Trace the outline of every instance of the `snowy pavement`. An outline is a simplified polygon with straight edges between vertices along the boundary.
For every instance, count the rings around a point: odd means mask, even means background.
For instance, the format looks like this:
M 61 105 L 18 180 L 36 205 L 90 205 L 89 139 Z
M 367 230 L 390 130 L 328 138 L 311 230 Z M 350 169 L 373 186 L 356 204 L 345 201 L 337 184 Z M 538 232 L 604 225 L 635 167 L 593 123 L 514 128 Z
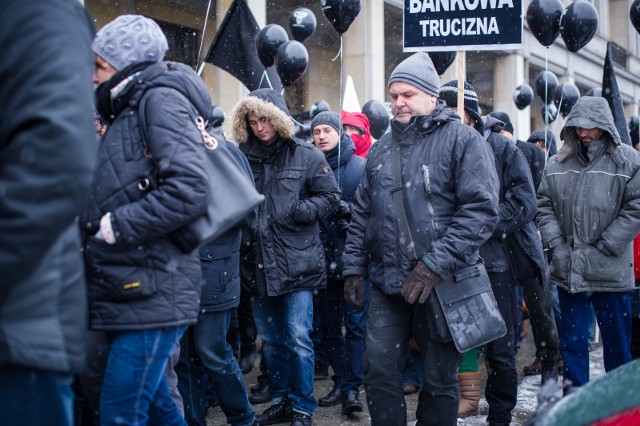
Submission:
M 535 411 L 537 406 L 537 398 L 540 388 L 540 376 L 525 376 L 518 386 L 518 393 L 517 404 L 512 413 L 513 417 L 512 426 L 524 425 L 527 419 L 529 419 Z M 604 370 L 602 356 L 602 348 L 600 344 L 597 348 L 590 352 L 590 380 L 594 380 L 604 374 Z M 479 415 L 458 420 L 458 425 L 471 426 L 485 426 L 488 412 L 488 405 L 483 395 L 480 402 L 480 410 Z M 560 389 L 556 394 L 557 398 L 562 396 L 562 392 Z

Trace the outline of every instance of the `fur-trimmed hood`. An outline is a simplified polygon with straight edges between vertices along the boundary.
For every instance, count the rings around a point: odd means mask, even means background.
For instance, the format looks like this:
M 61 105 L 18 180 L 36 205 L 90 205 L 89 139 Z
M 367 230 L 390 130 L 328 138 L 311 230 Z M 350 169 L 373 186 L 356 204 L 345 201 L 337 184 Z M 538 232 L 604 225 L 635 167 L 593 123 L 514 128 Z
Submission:
M 250 137 L 254 135 L 247 121 L 247 117 L 250 112 L 253 112 L 260 117 L 267 117 L 280 137 L 284 139 L 293 139 L 295 135 L 295 130 L 294 125 L 283 97 L 276 91 L 269 89 L 259 89 L 252 92 L 238 103 L 234 109 L 232 124 L 232 131 L 234 140 L 239 144 L 245 143 Z

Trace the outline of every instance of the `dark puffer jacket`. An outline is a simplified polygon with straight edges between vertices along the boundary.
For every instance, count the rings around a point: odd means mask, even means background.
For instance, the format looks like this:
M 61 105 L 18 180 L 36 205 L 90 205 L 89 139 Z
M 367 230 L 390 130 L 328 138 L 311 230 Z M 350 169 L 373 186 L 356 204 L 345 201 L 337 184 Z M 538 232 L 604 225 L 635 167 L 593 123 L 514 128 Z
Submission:
M 404 205 L 418 256 L 440 277 L 449 277 L 459 269 L 478 263 L 479 249 L 491 235 L 498 221 L 498 195 L 499 186 L 493 163 L 493 155 L 479 133 L 471 127 L 461 124 L 459 116 L 439 100 L 433 115 L 416 117 L 408 126 L 392 121 L 392 130 L 375 143 L 368 154 L 365 172 L 353 201 L 353 217 L 348 232 L 344 256 L 344 276 L 353 275 L 368 276 L 373 284 L 387 294 L 399 294 L 403 283 L 413 267 L 400 245 L 396 211 L 392 195 L 393 179 L 391 167 L 391 150 L 399 146 L 401 156 Z
M 499 134 L 500 126 L 495 125 L 500 122 L 491 116 L 486 116 L 484 125 L 486 139 L 494 154 L 494 162 L 500 185 L 500 197 L 499 214 L 500 220 L 492 236 L 480 250 L 481 254 L 488 272 L 502 272 L 512 269 L 512 273 L 516 276 L 526 275 L 512 268 L 527 268 L 529 262 L 515 261 L 514 256 L 507 253 L 506 239 L 510 238 L 513 243 L 518 245 L 536 267 L 534 273 L 536 280 L 541 283 L 546 283 L 548 276 L 548 267 L 543 251 L 542 244 L 533 221 L 536 211 L 536 196 L 530 171 L 524 155 L 518 148 L 513 141 Z M 538 148 L 531 146 L 541 152 Z
M 4 1 L 0 15 L 0 44 L 4 48 L 0 65 L 0 202 L 0 371 L 13 371 L 17 366 L 61 373 L 81 372 L 85 361 L 86 303 L 86 285 L 82 263 L 81 241 L 77 218 L 85 205 L 95 164 L 95 127 L 92 120 L 93 98 L 91 80 L 95 55 L 90 48 L 94 27 L 91 19 L 78 1 L 54 0 L 45 2 Z M 7 422 L 4 414 L 0 413 L 0 423 Z
M 343 134 L 340 145 L 326 156 L 327 160 L 337 179 L 342 195 L 341 199 L 351 205 L 357 187 L 362 177 L 366 162 L 365 158 L 355 155 L 356 148 L 354 143 L 348 135 Z M 324 247 L 327 264 L 327 271 L 330 278 L 335 279 L 342 279 L 342 258 L 346 237 L 346 227 L 349 221 L 346 219 L 333 216 L 320 221 L 321 238 Z
M 208 92 L 201 79 L 187 66 L 175 63 L 156 63 L 137 73 L 111 101 L 116 111 L 100 111 L 101 115 L 114 117 L 99 148 L 98 161 L 90 199 L 84 220 L 86 233 L 85 253 L 89 287 L 91 328 L 107 330 L 135 330 L 191 324 L 197 320 L 202 276 L 197 251 L 185 255 L 168 236 L 170 232 L 192 221 L 205 212 L 210 192 L 204 164 L 207 159 L 202 145 L 203 137 L 195 122 L 198 116 L 208 119 L 211 110 Z M 94 236 L 98 221 L 106 212 L 111 212 L 116 242 L 113 246 Z M 149 151 L 147 155 L 143 152 L 137 107 L 142 96 L 146 97 L 147 140 Z M 157 180 L 157 187 L 146 184 L 147 180 Z
M 265 201 L 259 206 L 258 219 L 250 239 L 253 253 L 243 254 L 243 258 L 251 265 L 243 265 L 253 271 L 252 290 L 262 295 L 276 296 L 303 289 L 316 289 L 326 285 L 325 257 L 319 235 L 319 221 L 335 213 L 338 207 L 340 194 L 333 172 L 327 163 L 324 154 L 312 145 L 294 138 L 294 127 L 282 96 L 273 90 L 258 89 L 238 103 L 233 114 L 233 131 L 235 140 L 249 161 L 258 191 L 265 196 Z M 267 149 L 272 153 L 263 156 L 265 144 L 254 136 L 246 118 L 250 112 L 268 119 L 278 134 L 278 139 Z

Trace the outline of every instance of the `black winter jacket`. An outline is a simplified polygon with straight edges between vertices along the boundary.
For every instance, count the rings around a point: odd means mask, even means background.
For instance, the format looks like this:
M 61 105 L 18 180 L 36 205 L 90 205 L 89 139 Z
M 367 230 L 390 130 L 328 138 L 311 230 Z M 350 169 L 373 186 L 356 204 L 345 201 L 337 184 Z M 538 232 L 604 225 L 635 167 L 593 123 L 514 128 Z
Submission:
M 0 369 L 10 370 L 16 366 L 63 373 L 80 372 L 85 362 L 86 300 L 86 285 L 82 263 L 80 232 L 77 219 L 85 204 L 95 163 L 95 126 L 92 118 L 93 100 L 91 77 L 95 56 L 89 47 L 95 31 L 92 21 L 78 1 L 53 0 L 45 2 L 3 1 L 0 16 L 0 44 L 4 49 L 0 64 L 0 232 Z
M 275 91 L 264 89 L 259 89 L 240 101 L 233 114 L 233 130 L 235 139 L 249 161 L 258 191 L 265 196 L 265 201 L 259 206 L 258 219 L 251 236 L 252 253 L 243 255 L 253 273 L 253 291 L 261 295 L 276 296 L 298 290 L 322 288 L 326 285 L 326 269 L 323 249 L 319 236 L 319 221 L 335 213 L 338 207 L 340 193 L 333 173 L 326 161 L 323 153 L 312 145 L 294 138 L 294 128 L 282 96 Z M 274 127 L 280 137 L 268 148 L 271 154 L 264 156 L 264 143 L 255 137 L 247 121 L 247 115 L 252 111 L 259 117 L 266 117 Z
M 326 155 L 327 160 L 335 175 L 342 194 L 341 199 L 351 205 L 357 187 L 362 177 L 366 162 L 364 158 L 355 155 L 355 145 L 348 135 L 343 134 L 339 147 Z M 348 218 L 339 217 L 335 215 L 322 220 L 320 224 L 320 235 L 324 247 L 327 265 L 327 272 L 330 279 L 342 280 L 342 258 L 346 237 L 346 230 L 349 222 Z
M 513 268 L 525 268 L 531 266 L 527 263 L 515 262 L 514 250 L 507 250 L 506 239 L 510 238 L 513 243 L 518 245 L 522 250 L 536 266 L 535 277 L 540 284 L 548 280 L 548 269 L 543 251 L 542 244 L 533 221 L 536 211 L 536 196 L 530 170 L 523 153 L 517 147 L 513 141 L 494 131 L 497 120 L 490 116 L 485 116 L 485 137 L 494 154 L 494 164 L 500 183 L 500 197 L 499 216 L 500 220 L 492 236 L 480 250 L 481 254 L 488 272 L 504 272 L 511 269 L 514 275 L 526 275 L 517 273 Z
M 441 100 L 431 115 L 415 117 L 408 126 L 392 120 L 391 131 L 373 145 L 368 155 L 364 176 L 354 198 L 352 222 L 349 227 L 344 255 L 344 276 L 353 275 L 368 276 L 373 284 L 387 294 L 399 294 L 403 283 L 413 267 L 400 245 L 397 217 L 392 194 L 391 150 L 399 147 L 401 156 L 404 205 L 418 256 L 440 277 L 449 277 L 458 270 L 479 261 L 479 248 L 491 235 L 498 221 L 498 182 L 494 168 L 486 165 L 492 165 L 493 157 L 488 146 L 477 131 L 461 123 L 459 116 Z
M 183 253 L 168 236 L 170 232 L 194 220 L 205 212 L 210 192 L 204 164 L 207 160 L 203 147 L 203 135 L 194 122 L 199 115 L 208 120 L 211 111 L 209 94 L 201 79 L 186 65 L 174 63 L 156 63 L 128 77 L 130 81 L 107 103 L 98 98 L 98 105 L 114 105 L 115 111 L 99 111 L 103 117 L 113 119 L 99 147 L 98 164 L 84 221 L 86 232 L 85 256 L 89 285 L 91 328 L 107 330 L 135 330 L 192 324 L 196 321 L 199 307 L 202 275 L 197 251 L 187 254 Z M 94 236 L 100 218 L 109 211 L 117 242 L 112 246 Z M 146 96 L 146 114 L 148 153 L 143 152 L 137 107 L 142 97 Z M 112 84 L 120 79 L 127 80 L 125 69 L 106 84 Z M 157 187 L 145 183 L 157 180 Z M 99 86 L 98 93 L 106 93 Z
M 242 227 L 251 227 L 255 219 L 256 213 L 251 213 L 240 224 L 228 231 L 216 240 L 204 245 L 199 249 L 204 281 L 201 300 L 201 311 L 210 312 L 224 311 L 238 306 L 240 299 L 240 251 L 242 232 Z M 232 143 L 227 141 L 226 145 L 231 152 L 239 167 L 253 180 L 250 167 L 246 158 L 239 149 Z M 208 132 L 219 141 L 225 140 L 219 128 Z

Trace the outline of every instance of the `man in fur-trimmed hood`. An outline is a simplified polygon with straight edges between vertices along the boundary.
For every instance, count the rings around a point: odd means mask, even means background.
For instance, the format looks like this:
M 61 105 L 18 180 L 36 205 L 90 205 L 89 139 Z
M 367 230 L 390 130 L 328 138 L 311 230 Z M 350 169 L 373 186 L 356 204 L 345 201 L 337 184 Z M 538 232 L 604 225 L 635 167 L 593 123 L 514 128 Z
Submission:
M 312 145 L 294 138 L 294 126 L 284 99 L 278 92 L 268 89 L 257 89 L 240 101 L 233 112 L 233 136 L 250 163 L 257 190 L 267 198 L 259 208 L 258 217 L 243 256 L 244 275 L 251 277 L 249 285 L 255 296 L 252 303 L 257 330 L 262 340 L 272 388 L 273 405 L 256 419 L 267 424 L 291 421 L 294 426 L 310 425 L 316 402 L 313 396 L 314 362 L 312 341 L 309 336 L 312 328 L 313 290 L 326 286 L 326 269 L 324 251 L 319 236 L 319 221 L 334 214 L 339 206 L 340 194 L 336 181 L 323 153 Z

